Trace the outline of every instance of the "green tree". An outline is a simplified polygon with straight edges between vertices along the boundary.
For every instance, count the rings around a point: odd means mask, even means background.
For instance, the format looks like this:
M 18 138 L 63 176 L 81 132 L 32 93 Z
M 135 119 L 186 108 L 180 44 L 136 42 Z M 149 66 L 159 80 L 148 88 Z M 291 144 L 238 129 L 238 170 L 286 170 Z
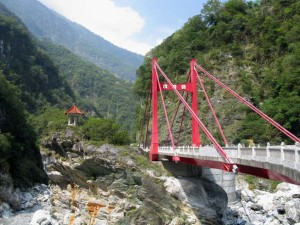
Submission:
M 36 182 L 47 182 L 47 177 L 43 169 L 40 152 L 36 144 L 36 136 L 31 125 L 28 123 L 23 103 L 20 100 L 20 91 L 18 88 L 7 81 L 0 71 L 0 148 L 1 160 L 0 169 L 7 168 L 9 173 L 14 179 L 14 184 L 17 186 L 28 186 L 32 185 Z
M 130 139 L 127 131 L 122 130 L 120 126 L 115 121 L 111 119 L 91 118 L 85 122 L 85 123 L 82 128 L 82 131 L 86 138 L 90 140 L 104 142 L 108 143 L 121 145 L 125 145 L 130 143 Z

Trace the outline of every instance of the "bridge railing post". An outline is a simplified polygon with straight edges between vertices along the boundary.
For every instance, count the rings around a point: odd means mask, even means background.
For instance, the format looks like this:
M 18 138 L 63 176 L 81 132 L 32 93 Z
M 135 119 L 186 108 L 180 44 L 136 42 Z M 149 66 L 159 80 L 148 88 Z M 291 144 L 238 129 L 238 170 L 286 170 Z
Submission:
M 252 148 L 252 158 L 254 161 L 255 155 L 256 157 L 255 145 L 253 145 Z
M 298 142 L 296 142 L 295 145 L 296 146 L 295 151 L 295 162 L 296 164 L 300 164 L 300 143 Z
M 270 157 L 270 144 L 268 141 L 267 143 L 266 149 L 267 153 L 267 161 L 269 161 Z
M 237 157 L 240 158 L 241 158 L 241 152 L 242 144 L 240 142 L 238 145 L 238 153 Z
M 284 154 L 285 144 L 286 143 L 282 142 L 280 148 L 281 156 L 281 160 L 280 158 L 281 164 L 282 164 L 285 159 Z

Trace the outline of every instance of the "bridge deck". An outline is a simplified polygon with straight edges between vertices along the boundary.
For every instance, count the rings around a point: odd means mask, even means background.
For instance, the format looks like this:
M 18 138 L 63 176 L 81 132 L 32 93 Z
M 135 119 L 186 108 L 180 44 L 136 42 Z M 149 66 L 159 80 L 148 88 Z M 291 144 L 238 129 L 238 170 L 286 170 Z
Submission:
M 239 168 L 239 172 L 250 174 L 267 178 L 284 181 L 292 183 L 300 184 L 300 146 L 298 143 L 294 145 L 285 145 L 283 144 L 279 146 L 253 147 L 244 147 L 241 145 L 234 147 L 225 147 L 223 148 L 231 159 L 236 162 Z M 176 156 L 180 157 L 182 162 L 192 163 L 191 159 L 195 159 L 195 164 L 222 169 L 223 159 L 215 148 L 211 146 L 196 147 L 188 146 L 179 146 L 174 149 L 168 146 L 161 146 L 158 150 L 159 156 Z

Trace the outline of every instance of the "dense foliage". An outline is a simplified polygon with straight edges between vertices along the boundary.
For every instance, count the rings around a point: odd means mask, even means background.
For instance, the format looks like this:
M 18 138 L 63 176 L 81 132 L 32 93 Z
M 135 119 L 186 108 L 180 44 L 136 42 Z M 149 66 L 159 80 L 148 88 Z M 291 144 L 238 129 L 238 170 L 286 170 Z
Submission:
M 75 93 L 78 106 L 91 115 L 95 115 L 104 118 L 112 118 L 122 125 L 126 130 L 131 132 L 132 135 L 134 135 L 135 110 L 138 102 L 136 97 L 133 94 L 132 87 L 132 83 L 117 78 L 108 71 L 100 68 L 91 63 L 84 61 L 63 47 L 54 45 L 50 42 L 44 41 L 40 46 L 45 50 L 58 67 L 61 75 L 65 78 L 72 89 Z
M 104 117 L 113 117 L 123 121 L 126 126 L 126 120 L 133 118 L 132 110 L 128 106 L 131 102 L 134 108 L 136 102 L 130 93 L 131 83 L 120 80 L 106 71 L 90 63 L 84 62 L 62 47 L 55 47 L 49 43 L 39 47 L 18 18 L 0 4 L 0 153 L 1 157 L 0 162 L 1 176 L 11 175 L 15 186 L 25 186 L 32 185 L 36 182 L 47 182 L 47 177 L 43 169 L 41 157 L 37 143 L 37 135 L 47 135 L 54 131 L 59 131 L 66 128 L 67 119 L 63 112 L 75 101 L 83 103 L 81 109 L 92 114 L 98 114 Z M 120 128 L 115 122 L 112 122 L 113 134 L 108 140 L 109 143 L 120 144 L 126 144 L 130 142 L 128 133 Z M 57 57 L 58 61 L 52 62 L 52 58 Z M 46 50 L 55 55 L 48 56 Z M 126 109 L 122 115 L 122 107 Z M 131 125 L 127 121 L 128 130 Z M 5 182 L 0 179 L 0 183 Z
M 1 154 L 0 163 L 0 168 L 1 174 L 10 174 L 14 180 L 14 185 L 19 186 L 25 186 L 32 185 L 36 182 L 47 182 L 47 177 L 44 171 L 38 147 L 36 145 L 36 138 L 32 126 L 30 126 L 26 119 L 25 109 L 23 104 L 20 100 L 20 90 L 16 87 L 7 81 L 1 71 L 0 74 L 0 156 Z
M 66 103 L 71 101 L 72 103 L 74 97 L 72 92 L 67 83 L 59 76 L 58 71 L 48 56 L 42 50 L 37 48 L 30 36 L 27 30 L 20 21 L 14 15 L 7 16 L 3 13 L 8 11 L 0 4 L 0 16 L 0 70 L 2 70 L 7 80 L 18 86 L 21 91 L 21 98 L 23 103 L 24 101 L 27 110 L 31 112 L 35 112 L 42 108 L 49 103 L 61 107 L 66 107 Z
M 110 119 L 109 119 L 90 118 L 90 119 L 86 121 L 82 128 L 82 132 L 88 140 L 96 141 L 105 143 L 109 143 L 119 145 L 125 145 L 130 143 L 130 140 L 128 132 L 122 129 L 121 128 L 114 120 Z
M 286 1 L 279 1 L 275 0 L 251 2 L 240 0 L 230 0 L 224 3 L 217 0 L 209 0 L 202 10 L 201 14 L 193 17 L 178 31 L 169 37 L 160 45 L 154 49 L 147 55 L 145 64 L 139 68 L 135 89 L 139 95 L 145 97 L 150 87 L 151 68 L 150 61 L 151 57 L 157 57 L 159 64 L 170 78 L 176 83 L 184 81 L 191 58 L 196 58 L 198 63 L 214 74 L 222 81 L 250 101 L 293 133 L 298 136 L 300 135 L 300 59 L 300 2 L 296 0 Z M 257 143 L 276 142 L 284 140 L 290 142 L 280 132 L 269 126 L 261 119 L 245 108 L 238 104 L 209 80 L 205 80 L 205 85 L 226 133 L 231 143 L 236 143 L 252 139 Z M 218 136 L 212 117 L 207 111 L 208 107 L 203 95 L 200 99 L 201 118 L 215 136 Z
M 70 50 L 84 59 L 93 63 L 112 72 L 110 75 L 114 74 L 123 79 L 131 81 L 135 80 L 135 76 L 136 68 L 142 64 L 143 60 L 143 56 L 128 51 L 115 46 L 101 37 L 94 34 L 83 27 L 73 22 L 72 22 L 48 9 L 37 0 L 0 0 L 1 3 L 7 6 L 10 10 L 18 15 L 34 35 L 42 39 L 46 38 L 53 41 L 55 43 L 63 46 Z

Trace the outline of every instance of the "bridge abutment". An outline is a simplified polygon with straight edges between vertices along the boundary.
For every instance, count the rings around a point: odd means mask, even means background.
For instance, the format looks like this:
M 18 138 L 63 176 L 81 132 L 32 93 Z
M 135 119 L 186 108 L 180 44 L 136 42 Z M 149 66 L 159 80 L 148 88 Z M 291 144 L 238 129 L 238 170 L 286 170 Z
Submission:
M 219 185 L 226 192 L 228 199 L 228 203 L 236 201 L 236 195 L 235 190 L 236 192 L 235 179 L 235 175 L 236 174 L 225 171 L 217 169 L 212 169 L 212 168 L 196 166 L 189 164 L 182 163 L 166 162 L 162 162 L 164 168 L 174 175 L 176 176 L 189 177 L 194 177 L 203 178 L 208 180 Z
M 201 177 L 213 182 L 217 184 L 223 188 L 226 193 L 228 197 L 228 203 L 236 201 L 236 194 L 235 175 L 234 173 L 221 170 L 217 169 L 210 168 L 206 167 L 202 167 L 202 173 Z
M 173 175 L 185 177 L 202 177 L 202 167 L 198 167 L 193 165 L 181 163 L 167 162 L 162 162 L 163 165 L 165 169 L 172 173 Z

